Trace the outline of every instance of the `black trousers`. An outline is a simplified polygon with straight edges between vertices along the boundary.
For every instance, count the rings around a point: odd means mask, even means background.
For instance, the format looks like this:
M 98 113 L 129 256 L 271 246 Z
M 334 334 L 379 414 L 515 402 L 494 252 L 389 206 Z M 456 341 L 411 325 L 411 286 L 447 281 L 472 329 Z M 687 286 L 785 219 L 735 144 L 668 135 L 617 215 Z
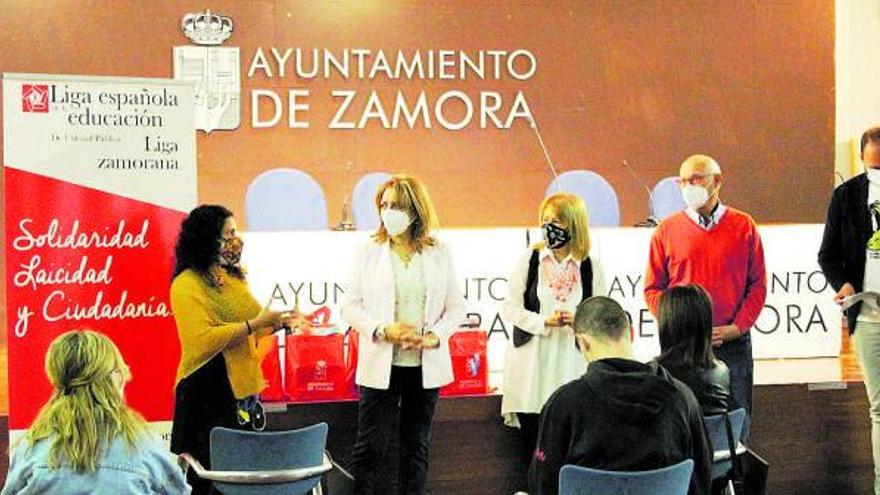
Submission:
M 399 412 L 399 446 L 398 493 L 402 495 L 422 495 L 425 490 L 432 419 L 439 396 L 439 389 L 424 389 L 422 383 L 422 367 L 401 367 L 393 366 L 388 390 L 361 387 L 358 411 L 358 430 L 351 463 L 351 471 L 355 479 L 355 494 L 378 494 L 375 487 L 377 476 L 388 476 L 383 464 L 391 439 L 394 421 Z
M 179 382 L 175 390 L 175 403 L 171 437 L 171 451 L 177 454 L 188 453 L 200 462 L 206 469 L 210 469 L 209 441 L 211 429 L 218 426 L 230 428 L 240 428 L 236 418 L 236 401 L 229 382 L 224 358 L 221 352 L 200 368 Z M 193 487 L 192 495 L 206 495 L 216 493 L 211 482 L 197 477 L 192 469 L 188 472 L 187 481 Z
M 520 424 L 521 453 L 525 464 L 526 469 L 528 469 L 536 448 L 539 428 L 540 414 L 534 413 L 516 413 Z
M 519 436 L 520 446 L 520 467 L 522 475 L 522 485 L 518 487 L 523 491 L 528 491 L 528 487 L 526 479 L 529 468 L 532 461 L 537 444 L 537 439 L 539 430 L 540 414 L 536 413 L 516 413 L 520 424 Z

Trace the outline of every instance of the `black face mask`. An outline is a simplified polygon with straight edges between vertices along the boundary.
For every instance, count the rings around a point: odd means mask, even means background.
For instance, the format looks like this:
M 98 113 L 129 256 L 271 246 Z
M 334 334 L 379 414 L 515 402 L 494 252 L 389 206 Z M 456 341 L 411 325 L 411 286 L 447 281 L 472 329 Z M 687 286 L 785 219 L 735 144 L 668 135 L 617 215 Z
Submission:
M 566 230 L 551 223 L 544 223 L 542 226 L 544 240 L 548 248 L 553 249 L 557 249 L 566 245 L 571 239 L 570 233 Z

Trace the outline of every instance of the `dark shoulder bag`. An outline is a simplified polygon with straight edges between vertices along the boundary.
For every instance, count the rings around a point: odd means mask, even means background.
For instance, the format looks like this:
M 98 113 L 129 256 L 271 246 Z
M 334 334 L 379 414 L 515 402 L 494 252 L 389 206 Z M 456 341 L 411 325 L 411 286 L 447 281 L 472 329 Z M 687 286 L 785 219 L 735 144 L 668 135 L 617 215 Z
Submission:
M 725 413 L 725 423 L 728 441 L 730 446 L 731 465 L 732 465 L 730 478 L 732 482 L 735 495 L 764 495 L 766 491 L 766 485 L 769 468 L 769 463 L 747 447 L 744 455 L 736 455 L 736 444 L 733 438 L 732 429 L 727 411 Z

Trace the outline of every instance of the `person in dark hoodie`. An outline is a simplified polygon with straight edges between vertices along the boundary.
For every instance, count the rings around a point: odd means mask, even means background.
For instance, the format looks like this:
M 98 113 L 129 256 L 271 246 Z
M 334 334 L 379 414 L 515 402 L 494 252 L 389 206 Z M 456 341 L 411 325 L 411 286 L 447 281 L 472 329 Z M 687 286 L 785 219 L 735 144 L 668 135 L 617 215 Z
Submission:
M 711 480 L 711 452 L 699 404 L 691 391 L 655 362 L 644 364 L 635 360 L 631 344 L 631 329 L 628 318 L 619 304 L 607 297 L 595 296 L 580 302 L 574 320 L 575 343 L 590 364 L 582 377 L 560 387 L 549 399 L 542 410 L 537 445 L 528 474 L 531 495 L 554 495 L 558 493 L 558 477 L 561 467 L 568 464 L 613 471 L 645 471 L 673 465 L 687 459 L 694 459 L 694 468 L 688 495 L 710 494 Z

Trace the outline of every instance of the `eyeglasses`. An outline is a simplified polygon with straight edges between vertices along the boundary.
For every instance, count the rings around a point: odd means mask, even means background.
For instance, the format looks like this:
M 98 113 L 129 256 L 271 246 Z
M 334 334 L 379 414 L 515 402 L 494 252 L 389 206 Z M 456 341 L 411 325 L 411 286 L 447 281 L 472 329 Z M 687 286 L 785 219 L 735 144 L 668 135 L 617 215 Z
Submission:
M 708 178 L 713 176 L 715 174 L 693 174 L 689 177 L 680 177 L 678 182 L 682 185 L 690 184 L 697 185 L 701 185 L 705 184 Z

